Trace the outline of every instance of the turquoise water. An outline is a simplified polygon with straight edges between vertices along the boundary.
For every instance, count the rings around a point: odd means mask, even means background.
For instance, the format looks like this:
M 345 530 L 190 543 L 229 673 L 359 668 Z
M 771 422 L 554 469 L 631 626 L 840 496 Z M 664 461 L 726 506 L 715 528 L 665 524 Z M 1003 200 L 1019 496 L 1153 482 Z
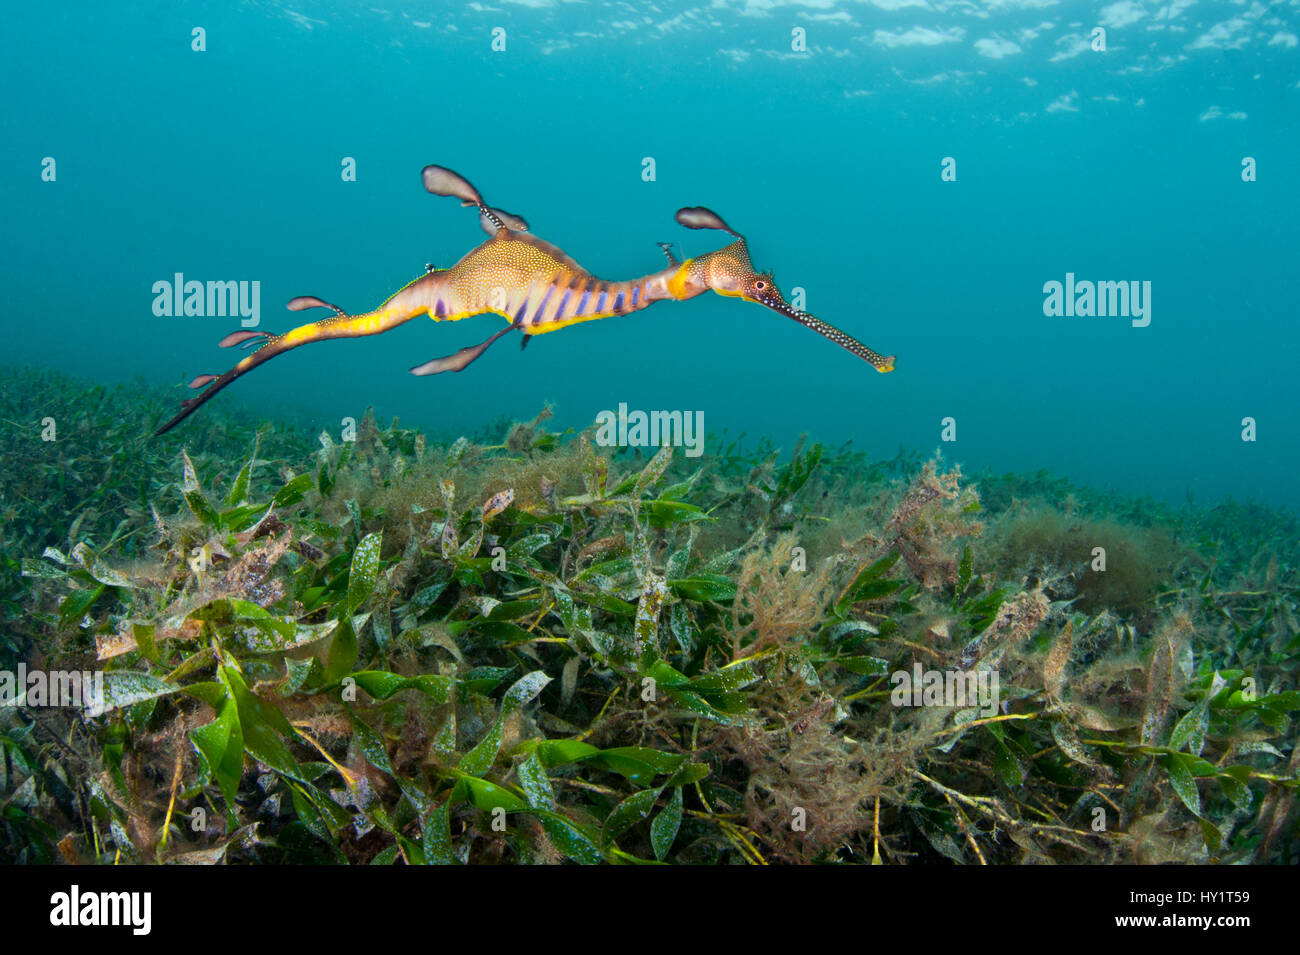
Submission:
M 1229 496 L 1295 504 L 1300 403 L 1294 383 L 1300 79 L 1300 19 L 1294 7 L 1256 3 L 845 2 L 612 5 L 531 1 L 499 4 L 153 4 L 121 9 L 79 3 L 8 10 L 1 40 L 4 299 L 7 357 L 113 382 L 139 374 L 163 384 L 224 371 L 235 359 L 215 346 L 238 318 L 155 316 L 153 284 L 174 278 L 260 282 L 262 328 L 280 332 L 300 322 L 282 303 L 306 293 L 364 312 L 433 263 L 447 267 L 483 239 L 473 213 L 423 192 L 418 171 L 429 162 L 452 167 L 599 276 L 618 280 L 661 269 L 660 240 L 694 255 L 724 244 L 673 223 L 677 207 L 707 204 L 747 236 L 756 266 L 772 270 L 784 291 L 806 288 L 808 310 L 898 361 L 895 373 L 882 375 L 814 334 L 763 308 L 711 295 L 539 336 L 525 352 L 502 343 L 462 374 L 415 379 L 406 368 L 484 339 L 500 319 L 412 323 L 380 337 L 314 345 L 277 359 L 213 400 L 254 405 L 270 417 L 299 413 L 332 432 L 366 409 L 454 436 L 502 416 L 529 418 L 551 400 L 561 423 L 582 427 L 608 408 L 702 411 L 708 430 L 766 434 L 788 444 L 800 431 L 889 457 L 900 447 L 934 449 L 975 469 L 1047 469 L 1085 483 L 1205 503 Z M 1045 282 L 1077 280 L 1151 282 L 1149 320 L 1044 315 Z M 204 411 L 161 440 L 181 445 Z M 1088 45 L 1094 26 L 1107 30 L 1104 53 Z M 1256 420 L 1257 441 L 1241 440 L 1245 417 Z M 340 176 L 345 156 L 356 160 L 356 182 Z M 941 178 L 944 157 L 956 160 L 956 182 Z M 1243 182 L 1243 158 L 1255 160 L 1257 181 Z M 792 51 L 793 29 L 806 31 L 806 52 Z M 941 438 L 946 417 L 956 419 L 956 442 Z M 505 51 L 493 52 L 493 28 L 505 29 Z M 193 28 L 204 29 L 205 51 L 191 49 Z

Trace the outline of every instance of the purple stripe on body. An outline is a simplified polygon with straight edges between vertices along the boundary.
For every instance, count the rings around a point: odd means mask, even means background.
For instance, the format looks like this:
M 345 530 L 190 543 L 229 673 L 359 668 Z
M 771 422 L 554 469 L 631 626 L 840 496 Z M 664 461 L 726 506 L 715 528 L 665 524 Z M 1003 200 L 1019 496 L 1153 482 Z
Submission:
M 538 324 L 545 309 L 554 288 L 553 286 L 547 286 L 546 292 L 532 318 L 530 324 Z

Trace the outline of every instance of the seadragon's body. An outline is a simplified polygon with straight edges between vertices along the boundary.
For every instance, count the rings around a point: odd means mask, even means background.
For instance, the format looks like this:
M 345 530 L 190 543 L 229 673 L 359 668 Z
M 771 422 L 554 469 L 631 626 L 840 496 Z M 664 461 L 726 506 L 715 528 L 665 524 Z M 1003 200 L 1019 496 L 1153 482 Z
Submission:
M 608 281 L 597 278 L 555 246 L 525 233 L 503 230 L 464 256 L 458 263 L 448 269 L 430 272 L 396 294 L 382 307 L 403 315 L 427 314 L 438 321 L 452 321 L 489 312 L 507 318 L 511 327 L 529 336 L 555 331 L 575 323 L 639 311 L 660 300 L 673 297 L 668 285 L 677 269 L 668 269 L 630 281 Z
M 181 412 L 155 432 L 161 434 L 173 428 L 235 379 L 276 356 L 310 342 L 380 334 L 425 314 L 437 321 L 452 321 L 483 314 L 498 314 L 510 323 L 483 342 L 410 369 L 419 376 L 462 370 L 504 334 L 517 329 L 527 339 L 581 322 L 638 312 L 661 300 L 686 300 L 710 290 L 764 305 L 806 325 L 884 371 L 892 371 L 894 358 L 877 354 L 838 329 L 784 302 L 771 277 L 752 268 L 744 238 L 730 229 L 716 214 L 699 206 L 678 210 L 677 221 L 690 228 L 721 229 L 737 240 L 717 251 L 680 262 L 663 246 L 669 267 L 636 279 L 621 281 L 600 280 L 555 246 L 530 234 L 522 218 L 486 206 L 474 186 L 445 167 L 427 166 L 422 174 L 429 192 L 461 198 L 463 205 L 476 207 L 489 238 L 448 269 L 431 269 L 391 296 L 374 311 L 353 315 L 310 295 L 289 301 L 290 310 L 324 307 L 334 310 L 335 317 L 305 324 L 279 336 L 250 330 L 235 332 L 223 339 L 220 346 L 258 347 L 223 375 L 200 375 L 190 385 L 202 392 L 182 403 Z

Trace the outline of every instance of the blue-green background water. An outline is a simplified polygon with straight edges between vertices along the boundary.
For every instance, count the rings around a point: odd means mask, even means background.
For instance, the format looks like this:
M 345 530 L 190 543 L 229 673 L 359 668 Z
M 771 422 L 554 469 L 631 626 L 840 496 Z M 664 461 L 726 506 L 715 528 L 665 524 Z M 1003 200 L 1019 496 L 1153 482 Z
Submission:
M 769 435 L 788 445 L 800 431 L 890 457 L 898 448 L 939 448 L 941 418 L 956 417 L 958 440 L 944 454 L 973 468 L 1048 469 L 1083 482 L 1178 499 L 1253 498 L 1295 504 L 1300 405 L 1295 384 L 1300 57 L 1296 6 L 1256 3 L 847 2 L 678 4 L 486 3 L 469 6 L 379 3 L 61 5 L 9 8 L 0 41 L 5 357 L 114 381 L 141 374 L 162 384 L 223 371 L 236 359 L 215 346 L 237 319 L 154 317 L 152 285 L 179 272 L 198 280 L 260 280 L 263 328 L 280 332 L 303 320 L 281 308 L 292 295 L 315 294 L 356 313 L 369 309 L 432 263 L 447 266 L 483 239 L 472 213 L 422 191 L 418 170 L 430 161 L 450 166 L 603 278 L 631 278 L 662 267 L 656 241 L 679 241 L 688 255 L 722 244 L 672 222 L 678 206 L 708 204 L 747 235 L 756 264 L 808 292 L 807 309 L 899 361 L 887 376 L 761 307 L 710 296 L 537 338 L 525 352 L 501 343 L 463 374 L 417 379 L 406 368 L 485 338 L 500 320 L 487 316 L 454 325 L 419 321 L 379 337 L 309 346 L 256 371 L 214 401 L 253 404 L 269 416 L 304 412 L 332 431 L 366 408 L 450 435 L 505 415 L 526 419 L 553 400 L 560 423 L 583 426 L 604 408 L 703 410 L 708 429 Z M 1153 282 L 1152 321 L 1044 317 L 1042 284 L 1077 277 Z M 1084 40 L 1095 25 L 1107 27 L 1107 52 L 1092 52 Z M 957 159 L 957 182 L 940 181 L 940 160 Z M 791 52 L 792 28 L 806 29 L 808 53 Z M 342 182 L 340 161 L 355 156 L 359 180 Z M 1258 442 L 1241 441 L 1243 417 L 1258 420 Z M 1258 182 L 1241 181 L 1244 156 L 1258 160 Z M 191 51 L 193 27 L 206 29 L 207 52 Z M 506 28 L 506 52 L 491 51 L 492 28 Z M 40 180 L 45 156 L 57 160 L 57 182 Z M 642 181 L 642 158 L 655 158 L 657 181 Z M 166 439 L 180 445 L 202 411 Z

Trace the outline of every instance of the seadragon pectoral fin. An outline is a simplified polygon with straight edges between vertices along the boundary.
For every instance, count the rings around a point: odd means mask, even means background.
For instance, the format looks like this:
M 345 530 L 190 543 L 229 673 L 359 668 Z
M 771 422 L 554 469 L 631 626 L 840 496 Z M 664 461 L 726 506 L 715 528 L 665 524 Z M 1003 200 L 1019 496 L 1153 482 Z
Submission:
M 477 345 L 464 347 L 453 354 L 429 361 L 410 369 L 411 373 L 418 376 L 427 376 L 450 371 L 458 373 L 478 358 L 499 338 L 516 328 L 513 324 L 494 334 L 486 340 Z

